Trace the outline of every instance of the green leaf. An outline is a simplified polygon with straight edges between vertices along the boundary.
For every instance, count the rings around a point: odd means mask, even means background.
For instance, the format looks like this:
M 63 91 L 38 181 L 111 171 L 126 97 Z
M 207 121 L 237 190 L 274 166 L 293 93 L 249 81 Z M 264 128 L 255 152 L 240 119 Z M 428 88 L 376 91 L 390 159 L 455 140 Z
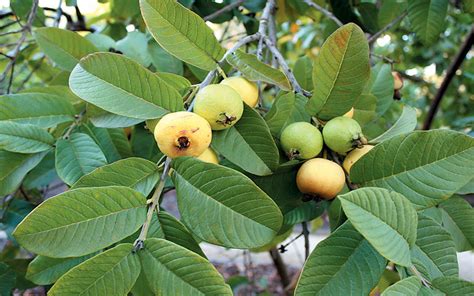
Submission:
M 401 0 L 386 0 L 381 3 L 380 9 L 378 15 L 378 24 L 380 28 L 382 28 L 389 24 L 392 21 L 397 17 L 401 15 L 406 8 L 406 4 L 405 0 L 399 1 Z
M 56 95 L 40 93 L 24 93 L 20 94 L 12 94 L 0 96 L 0 120 L 8 120 L 24 124 L 30 124 L 37 125 L 44 128 L 52 127 L 60 123 L 73 121 L 75 112 L 74 108 L 68 100 L 62 97 Z
M 71 71 L 81 58 L 91 53 L 98 51 L 98 49 L 88 40 L 77 33 L 72 31 L 51 27 L 35 29 L 34 36 L 39 46 L 46 55 L 61 68 L 68 71 Z
M 114 163 L 100 167 L 89 173 L 81 177 L 70 189 L 89 187 L 123 186 L 129 187 L 141 193 L 146 196 L 150 193 L 158 180 L 159 176 L 158 167 L 154 163 L 144 159 L 135 157 L 117 161 Z
M 150 131 L 144 128 L 143 126 L 138 125 L 134 127 L 131 138 L 132 150 L 135 156 L 147 159 L 156 163 L 163 155 L 159 150 L 153 135 Z
M 59 295 L 126 295 L 132 288 L 140 273 L 141 269 L 140 260 L 138 255 L 132 252 L 133 244 L 121 244 L 100 254 L 92 258 L 73 268 L 58 280 L 47 294 L 52 296 Z
M 379 144 L 351 167 L 351 178 L 352 182 L 366 186 L 375 186 L 394 190 L 402 194 L 412 202 L 417 209 L 433 206 L 446 199 L 461 188 L 474 177 L 474 139 L 461 133 L 445 130 L 433 130 L 431 131 L 417 131 L 407 134 L 393 137 Z
M 438 38 L 440 33 L 444 30 L 446 17 L 448 9 L 448 0 L 410 0 L 408 3 L 408 15 L 412 29 L 420 40 L 427 45 L 435 42 Z
M 411 132 L 416 128 L 417 122 L 416 109 L 407 105 L 404 105 L 402 113 L 398 120 L 385 132 L 374 139 L 371 140 L 370 143 L 379 143 L 389 139 L 395 136 Z
M 177 90 L 180 94 L 184 96 L 189 90 L 190 86 L 191 88 L 191 83 L 184 77 L 176 74 L 170 73 L 162 72 L 160 73 L 155 73 L 155 75 L 157 75 L 168 84 Z
M 50 257 L 61 258 L 86 255 L 106 247 L 132 234 L 144 223 L 146 214 L 146 200 L 143 195 L 129 188 L 120 186 L 82 188 L 71 190 L 46 200 L 36 208 L 22 221 L 13 234 L 19 243 L 31 252 Z
M 148 44 L 148 50 L 151 57 L 153 66 L 160 72 L 166 72 L 173 73 L 179 75 L 183 75 L 184 71 L 184 66 L 182 61 L 170 54 L 156 43 L 154 40 L 150 40 Z
M 110 113 L 96 106 L 91 104 L 87 104 L 86 111 L 87 116 L 94 126 L 102 128 L 121 128 L 133 126 L 145 120 L 144 119 L 140 119 L 118 115 L 116 114 Z
M 313 80 L 315 92 L 307 105 L 308 111 L 311 115 L 315 115 L 322 120 L 328 120 L 334 117 L 343 115 L 350 110 L 359 96 L 362 92 L 370 76 L 369 53 L 368 43 L 363 31 L 355 24 L 351 23 L 341 27 L 337 30 L 325 41 L 317 58 L 314 62 L 313 69 Z
M 4 121 L 0 121 L 0 149 L 6 150 L 11 152 L 24 153 L 33 153 L 45 151 L 51 148 L 55 141 L 53 137 L 45 130 L 34 125 L 24 124 L 19 124 L 14 122 Z
M 411 256 L 415 266 L 420 263 L 426 272 L 425 276 L 431 280 L 441 276 L 458 276 L 458 265 L 457 256 L 454 243 L 448 232 L 447 232 L 437 223 L 433 220 L 423 215 L 419 215 L 416 244 L 411 251 Z
M 50 150 L 37 166 L 28 173 L 23 181 L 22 185 L 24 189 L 29 190 L 40 187 L 44 187 L 48 185 L 58 178 L 55 167 L 55 154 L 54 150 Z
M 311 116 L 307 113 L 305 109 L 305 105 L 308 100 L 304 96 L 290 92 L 289 92 L 276 98 L 269 112 L 265 116 L 265 120 L 273 136 L 279 137 L 282 130 L 288 125 L 292 123 L 301 121 L 308 122 L 311 120 Z
M 115 50 L 116 44 L 115 40 L 107 35 L 102 34 L 94 32 L 95 33 L 90 33 L 85 36 L 84 35 L 85 39 L 89 40 L 93 45 L 97 47 L 99 51 L 106 52 L 110 50 L 111 48 Z
M 323 202 L 319 203 L 311 202 L 306 202 L 284 214 L 284 225 L 295 225 L 306 221 L 310 221 L 316 218 L 321 216 L 324 212 L 326 208 L 327 204 Z
M 123 129 L 121 128 L 111 129 L 99 128 L 90 124 L 81 126 L 81 130 L 89 135 L 97 143 L 104 154 L 106 158 L 108 163 L 114 162 L 120 159 L 130 157 L 132 154 L 131 147 L 127 137 Z
M 27 173 L 39 164 L 39 163 L 47 153 L 47 151 L 42 152 L 34 154 L 21 154 L 0 150 L 0 196 L 9 194 L 15 191 L 20 185 L 23 179 Z
M 69 80 L 71 89 L 74 93 L 86 101 L 99 107 L 107 111 L 123 116 L 144 119 L 148 119 L 159 118 L 171 111 L 178 111 L 183 110 L 182 98 L 176 90 L 167 84 L 156 75 L 129 58 L 117 54 L 109 53 L 97 53 L 88 56 L 82 59 L 72 72 Z
M 261 246 L 271 241 L 279 230 L 282 223 L 282 215 L 276 204 L 246 176 L 232 169 L 198 160 L 190 157 L 180 157 L 173 161 L 174 171 L 172 177 L 177 190 L 178 205 L 184 224 L 198 237 L 205 241 L 218 245 L 235 248 L 252 248 Z
M 370 79 L 367 84 L 364 91 L 373 95 L 377 98 L 377 102 L 376 113 L 379 115 L 383 115 L 389 108 L 393 102 L 393 96 L 394 82 L 393 77 L 391 73 L 391 65 L 387 64 L 379 63 L 372 68 L 370 76 Z
M 132 32 L 128 32 L 126 37 L 116 42 L 116 49 L 122 52 L 126 56 L 137 62 L 143 66 L 146 67 L 150 66 L 151 62 L 151 58 L 148 49 L 148 40 L 145 34 L 139 31 L 134 31 Z
M 252 54 L 248 54 L 240 50 L 238 50 L 227 57 L 227 61 L 234 67 L 240 71 L 246 78 L 252 81 L 261 81 L 269 83 L 277 86 L 286 91 L 290 90 L 291 86 L 288 80 L 284 73 L 279 70 L 272 67 L 258 60 L 257 56 Z
M 294 70 L 293 70 L 295 77 L 299 83 L 302 88 L 309 91 L 312 91 L 314 87 L 312 78 L 313 64 L 312 60 L 308 57 L 304 56 L 299 58 L 296 62 L 294 66 Z
M 161 239 L 152 238 L 146 240 L 144 249 L 140 250 L 138 253 L 151 289 L 155 295 L 233 295 L 231 290 L 222 277 L 211 263 L 202 257 L 174 243 Z
M 349 292 L 351 295 L 368 295 L 372 289 L 378 282 L 386 266 L 386 261 L 369 243 L 362 235 L 358 233 L 350 223 L 346 222 L 327 238 L 318 244 L 307 260 L 304 266 L 296 288 L 295 295 L 343 295 Z
M 225 52 L 215 37 L 213 32 L 205 23 L 200 16 L 182 6 L 182 5 L 173 0 L 140 0 L 140 6 L 143 18 L 150 32 L 157 42 L 167 51 L 178 58 L 190 64 L 209 71 L 214 69 L 217 65 L 216 63 L 222 58 Z
M 15 285 L 16 277 L 16 275 L 12 269 L 6 264 L 2 262 L 0 262 L 0 295 L 11 295 L 11 292 Z
M 89 173 L 95 169 L 104 165 L 107 164 L 106 158 L 98 146 L 90 136 L 80 133 L 73 133 L 69 139 L 59 139 L 56 144 L 56 154 L 55 159 L 57 174 L 66 184 L 71 185 L 84 175 Z
M 399 265 L 406 266 L 411 266 L 410 253 L 409 248 L 414 245 L 416 238 L 417 216 L 415 209 L 405 197 L 398 193 L 381 188 L 362 188 L 343 195 L 339 196 L 342 206 L 347 217 L 354 226 L 371 244 L 379 253 L 389 260 Z
M 68 86 L 60 85 L 52 85 L 48 86 L 34 87 L 22 90 L 20 93 L 40 93 L 57 95 L 57 96 L 65 98 L 75 107 L 77 111 L 81 111 L 85 102 L 80 98 L 73 93 Z
M 474 210 L 470 204 L 462 197 L 454 196 L 439 204 L 442 215 L 442 222 L 444 227 L 451 235 L 454 241 L 458 252 L 469 251 L 474 249 Z
M 5 231 L 8 236 L 10 240 L 14 241 L 14 239 L 11 235 L 14 230 L 19 223 L 34 209 L 34 206 L 30 203 L 26 201 L 15 198 L 8 202 L 8 206 L 5 205 L 0 211 L 0 217 L 3 217 L 0 221 L 0 230 Z
M 377 98 L 372 94 L 361 94 L 357 100 L 354 104 L 354 112 L 353 119 L 356 120 L 362 127 L 368 123 L 375 117 L 376 113 Z
M 230 161 L 246 171 L 253 174 L 261 176 L 271 174 L 278 166 L 279 152 L 267 125 L 262 117 L 252 108 L 244 104 L 244 112 L 240 120 L 231 128 L 220 131 L 213 132 L 212 147 Z
M 96 254 L 85 255 L 85 256 L 69 258 L 53 258 L 42 256 L 41 255 L 32 260 L 28 267 L 26 278 L 39 285 L 48 285 L 52 284 L 57 281 L 60 277 L 72 268 L 85 261 Z
M 432 283 L 434 287 L 445 293 L 446 296 L 459 296 L 474 295 L 474 283 L 463 280 L 453 276 L 449 276 L 447 277 L 440 277 L 435 279 Z
M 417 296 L 419 291 L 421 287 L 421 283 L 419 279 L 415 276 L 412 276 L 399 281 L 385 290 L 384 291 L 381 295 L 382 296 Z

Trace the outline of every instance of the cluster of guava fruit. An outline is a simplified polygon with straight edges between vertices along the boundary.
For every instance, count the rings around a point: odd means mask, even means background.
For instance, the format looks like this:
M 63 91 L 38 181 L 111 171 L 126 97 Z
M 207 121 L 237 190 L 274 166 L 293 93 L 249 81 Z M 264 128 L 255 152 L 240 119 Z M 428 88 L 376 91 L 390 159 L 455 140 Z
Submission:
M 247 80 L 242 77 L 231 77 L 225 79 L 218 84 L 212 84 L 204 87 L 196 94 L 193 112 L 184 111 L 171 113 L 164 116 L 157 122 L 151 122 L 147 124 L 149 129 L 153 130 L 156 142 L 162 153 L 171 158 L 175 158 L 181 156 L 192 156 L 204 161 L 217 164 L 219 160 L 215 152 L 209 147 L 212 139 L 212 130 L 223 130 L 231 127 L 241 118 L 244 108 L 244 103 L 252 107 L 256 107 L 258 100 L 258 89 L 256 84 Z

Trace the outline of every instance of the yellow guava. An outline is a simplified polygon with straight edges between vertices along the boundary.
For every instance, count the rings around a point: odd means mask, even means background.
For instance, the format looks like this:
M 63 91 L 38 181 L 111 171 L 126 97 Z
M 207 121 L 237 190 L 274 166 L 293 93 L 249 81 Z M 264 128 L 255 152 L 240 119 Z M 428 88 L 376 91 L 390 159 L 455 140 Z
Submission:
M 259 94 L 257 84 L 246 79 L 242 77 L 230 77 L 222 80 L 220 84 L 229 86 L 233 88 L 241 97 L 246 104 L 252 108 L 256 106 L 258 102 Z
M 217 155 L 212 148 L 207 148 L 202 154 L 197 157 L 199 160 L 210 163 L 217 164 L 219 163 L 219 160 Z
M 375 147 L 371 145 L 365 145 L 361 148 L 356 148 L 349 153 L 348 153 L 343 162 L 343 167 L 347 173 L 350 173 L 350 170 L 353 165 L 363 156 L 371 150 L 371 149 Z
M 343 169 L 336 163 L 323 158 L 315 158 L 307 161 L 298 169 L 296 180 L 298 189 L 302 192 L 317 197 L 325 199 L 332 199 L 343 189 L 345 182 L 345 175 Z

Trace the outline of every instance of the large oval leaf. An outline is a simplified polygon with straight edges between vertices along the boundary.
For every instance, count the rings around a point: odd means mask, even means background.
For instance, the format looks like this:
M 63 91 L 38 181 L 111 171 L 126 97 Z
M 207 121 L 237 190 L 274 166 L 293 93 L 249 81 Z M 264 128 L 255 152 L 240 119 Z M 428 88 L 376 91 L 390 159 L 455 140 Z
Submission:
M 132 288 L 140 273 L 141 268 L 139 256 L 132 252 L 133 244 L 121 244 L 100 254 L 92 258 L 73 268 L 58 280 L 47 294 L 52 296 L 57 295 L 126 295 Z
M 108 246 L 134 233 L 145 221 L 146 211 L 146 200 L 143 195 L 127 187 L 116 186 L 104 187 L 82 188 L 68 191 L 45 201 L 32 211 L 18 226 L 13 235 L 21 245 L 32 252 L 49 257 L 60 258 L 86 255 Z
M 445 21 L 448 9 L 448 0 L 419 0 L 413 1 L 408 1 L 408 16 L 410 20 L 411 27 L 421 41 L 426 44 L 430 44 L 437 40 L 438 40 L 439 34 L 445 29 Z
M 96 53 L 88 56 L 82 59 L 72 72 L 69 81 L 70 88 L 77 95 L 86 101 L 95 105 L 107 111 L 123 116 L 142 119 L 146 119 L 159 118 L 171 111 L 178 111 L 183 110 L 183 103 L 180 94 L 156 75 L 139 64 L 128 58 L 121 55 L 109 53 Z
M 80 127 L 81 131 L 89 135 L 97 144 L 100 148 L 104 154 L 106 158 L 108 163 L 112 163 L 123 158 L 132 157 L 131 145 L 123 128 L 98 128 L 91 124 L 85 124 Z
M 173 0 L 140 0 L 140 6 L 143 18 L 150 32 L 157 42 L 167 51 L 178 58 L 190 64 L 209 71 L 214 69 L 219 61 L 223 56 L 225 52 L 216 39 L 212 31 L 205 23 L 200 16 L 182 6 L 181 4 Z
M 433 286 L 438 289 L 444 293 L 443 295 L 452 296 L 461 296 L 474 295 L 474 283 L 460 279 L 454 276 L 447 277 L 440 277 L 432 281 Z
M 0 121 L 0 149 L 20 153 L 32 153 L 41 152 L 50 149 L 54 143 L 54 138 L 45 130 L 34 125 L 24 124 L 19 124 L 14 122 L 4 121 Z
M 411 132 L 416 128 L 417 122 L 416 109 L 412 107 L 405 105 L 403 109 L 402 113 L 398 120 L 385 132 L 374 139 L 371 140 L 370 143 L 379 143 L 389 139 L 395 136 Z
M 0 120 L 8 120 L 23 124 L 23 123 L 36 125 L 40 127 L 48 128 L 64 122 L 73 121 L 75 112 L 74 108 L 70 102 L 66 99 L 56 95 L 40 93 L 24 93 L 18 94 L 0 96 Z
M 355 101 L 362 92 L 370 76 L 369 53 L 369 47 L 364 32 L 356 25 L 351 23 L 341 27 L 332 34 L 324 43 L 318 56 L 314 62 L 313 71 L 314 95 L 307 104 L 308 112 L 323 120 L 328 120 L 334 117 L 342 115 L 351 109 Z
M 234 170 L 218 165 L 203 162 L 193 158 L 186 157 L 173 160 L 174 172 L 172 176 L 177 192 L 179 209 L 184 223 L 194 234 L 203 240 L 214 244 L 236 248 L 255 248 L 270 242 L 279 230 L 282 223 L 282 215 L 276 204 L 246 176 Z
M 38 44 L 44 53 L 61 68 L 68 71 L 71 71 L 81 58 L 86 55 L 97 51 L 99 50 L 88 40 L 77 33 L 72 31 L 51 27 L 45 27 L 34 30 L 34 36 Z
M 392 285 L 385 290 L 384 291 L 381 295 L 382 296 L 417 296 L 419 291 L 421 287 L 421 283 L 420 279 L 415 276 L 411 276 L 411 277 L 406 278 Z
M 418 131 L 408 134 L 393 137 L 378 145 L 356 163 L 351 169 L 351 178 L 352 182 L 367 186 L 381 187 L 397 191 L 407 198 L 419 209 L 436 205 L 456 192 L 471 180 L 474 176 L 474 139 L 461 133 L 445 130 L 434 130 L 432 131 Z
M 414 245 L 416 238 L 417 215 L 415 210 L 411 204 L 405 197 L 398 193 L 381 188 L 362 188 L 343 195 L 339 196 L 340 201 L 346 215 L 354 226 L 371 244 L 376 250 L 386 258 L 402 266 L 411 266 L 410 253 L 410 247 Z
M 346 222 L 327 238 L 318 244 L 307 260 L 303 268 L 295 293 L 296 296 L 305 295 L 343 295 L 349 292 L 352 295 L 368 295 L 373 287 L 377 284 L 386 266 L 386 261 L 350 223 Z
M 58 175 L 66 184 L 71 185 L 84 175 L 89 173 L 95 169 L 104 165 L 107 164 L 105 156 L 99 147 L 90 136 L 80 133 L 74 133 L 67 139 L 59 139 L 56 144 L 56 148 L 55 165 Z
M 394 102 L 393 97 L 394 80 L 392 74 L 392 69 L 390 64 L 379 63 L 371 69 L 370 79 L 365 87 L 364 92 L 375 96 L 377 100 L 376 107 L 376 113 L 379 115 L 383 115 L 390 107 L 393 102 Z
M 279 156 L 278 149 L 264 120 L 257 112 L 250 107 L 244 104 L 244 112 L 241 119 L 231 128 L 221 131 L 213 132 L 212 146 L 228 160 L 250 173 L 261 176 L 271 174 L 278 166 L 278 162 Z
M 128 117 L 108 112 L 96 106 L 91 104 L 87 104 L 86 108 L 86 112 L 88 119 L 92 122 L 94 126 L 102 128 L 121 128 L 133 126 L 145 120 L 143 119 Z
M 151 289 L 155 295 L 233 295 L 231 290 L 222 277 L 211 263 L 204 258 L 174 243 L 161 239 L 152 238 L 146 240 L 144 248 L 138 252 L 147 279 Z
M 5 195 L 11 193 L 16 190 L 21 183 L 26 174 L 35 167 L 37 166 L 47 153 L 49 151 L 46 151 L 34 154 L 22 154 L 16 153 L 0 150 L 0 195 Z
M 467 200 L 458 196 L 454 196 L 439 204 L 442 215 L 442 222 L 444 227 L 451 235 L 454 241 L 458 252 L 469 251 L 474 249 L 474 210 Z
M 153 162 L 140 158 L 133 157 L 118 161 L 114 163 L 100 167 L 88 174 L 80 178 L 70 189 L 89 187 L 123 186 L 129 187 L 141 193 L 146 196 L 150 193 L 158 180 L 159 176 L 158 167 Z
M 312 78 L 313 64 L 311 59 L 307 56 L 303 56 L 298 59 L 295 64 L 293 69 L 294 75 L 297 80 L 302 88 L 309 91 L 312 91 L 314 87 Z
M 416 244 L 412 247 L 411 255 L 414 265 L 416 266 L 420 264 L 423 266 L 419 270 L 426 270 L 426 277 L 431 280 L 441 276 L 458 276 L 458 264 L 456 251 L 454 243 L 450 235 L 437 223 L 434 220 L 419 214 Z
M 248 79 L 254 81 L 261 81 L 269 83 L 275 85 L 279 87 L 283 90 L 290 90 L 291 86 L 287 78 L 284 73 L 277 69 L 273 68 L 266 64 L 258 60 L 257 56 L 252 54 L 248 54 L 240 50 L 233 53 L 227 57 L 227 61 L 234 67 L 240 71 Z

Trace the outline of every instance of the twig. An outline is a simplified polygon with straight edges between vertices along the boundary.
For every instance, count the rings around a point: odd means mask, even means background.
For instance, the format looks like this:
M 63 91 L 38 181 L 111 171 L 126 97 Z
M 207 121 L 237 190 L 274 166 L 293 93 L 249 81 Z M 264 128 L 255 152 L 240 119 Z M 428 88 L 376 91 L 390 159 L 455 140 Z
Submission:
M 370 44 L 374 42 L 384 33 L 389 30 L 398 23 L 407 15 L 407 11 L 405 11 L 380 30 L 372 35 L 368 38 L 368 43 Z
M 431 127 L 434 118 L 437 112 L 444 95 L 448 88 L 450 83 L 455 75 L 456 72 L 459 68 L 464 60 L 472 45 L 474 41 L 474 25 L 473 25 L 470 32 L 453 61 L 450 65 L 439 89 L 431 105 L 426 119 L 423 125 L 423 130 L 429 130 Z
M 310 0 L 304 0 L 305 3 L 310 6 L 316 9 L 322 13 L 327 17 L 333 20 L 339 27 L 343 25 L 343 23 L 333 14 L 329 11 L 322 7 Z
M 13 20 L 15 21 L 12 21 L 1 26 L 0 25 L 0 30 L 2 30 L 10 26 L 18 23 L 18 20 Z
M 290 280 L 286 266 L 280 254 L 276 248 L 269 249 L 269 253 L 277 271 L 279 276 L 284 290 L 290 283 Z
M 53 26 L 56 27 L 58 27 L 60 22 L 61 17 L 63 12 L 62 9 L 62 0 L 59 0 L 58 6 L 57 8 L 56 15 L 55 17 Z
M 23 89 L 26 83 L 30 80 L 36 70 L 37 71 L 41 66 L 41 64 L 45 57 L 44 55 L 37 63 L 34 67 L 28 74 L 17 89 L 16 92 L 18 92 Z
M 414 265 L 413 265 L 411 266 L 410 267 L 410 268 L 414 274 L 418 277 L 424 286 L 429 287 L 430 287 L 430 283 L 421 275 Z
M 288 242 L 288 243 L 280 245 L 280 247 L 278 249 L 280 253 L 283 253 L 287 251 L 286 248 L 300 237 L 303 235 L 303 232 L 302 232 L 299 234 Z
M 75 121 L 69 126 L 62 138 L 64 139 L 68 139 L 70 136 L 70 135 L 74 128 L 78 126 L 80 122 L 86 111 L 86 109 L 84 109 L 80 114 L 76 115 Z
M 136 252 L 144 247 L 144 242 L 147 237 L 148 232 L 155 209 L 158 213 L 159 209 L 159 199 L 164 188 L 165 182 L 169 172 L 170 168 L 171 158 L 167 157 L 165 161 L 165 165 L 158 184 L 151 198 L 152 202 L 148 209 L 147 214 L 146 220 L 142 227 L 141 231 L 137 239 L 134 244 L 134 251 Z
M 245 2 L 245 0 L 240 0 L 236 1 L 227 5 L 211 14 L 204 17 L 203 19 L 206 21 L 212 20 L 213 19 L 228 11 L 229 11 L 239 6 Z
M 12 34 L 16 34 L 21 33 L 25 30 L 21 29 L 19 30 L 10 31 L 6 32 L 0 33 L 0 36 L 4 36 Z
M 309 240 L 309 232 L 307 222 L 302 222 L 303 233 L 304 239 L 305 257 L 305 261 L 309 256 L 310 251 Z
M 399 71 L 400 75 L 404 78 L 405 78 L 414 82 L 420 83 L 428 85 L 431 85 L 431 83 L 427 81 L 422 78 L 417 76 L 409 75 L 407 73 Z

